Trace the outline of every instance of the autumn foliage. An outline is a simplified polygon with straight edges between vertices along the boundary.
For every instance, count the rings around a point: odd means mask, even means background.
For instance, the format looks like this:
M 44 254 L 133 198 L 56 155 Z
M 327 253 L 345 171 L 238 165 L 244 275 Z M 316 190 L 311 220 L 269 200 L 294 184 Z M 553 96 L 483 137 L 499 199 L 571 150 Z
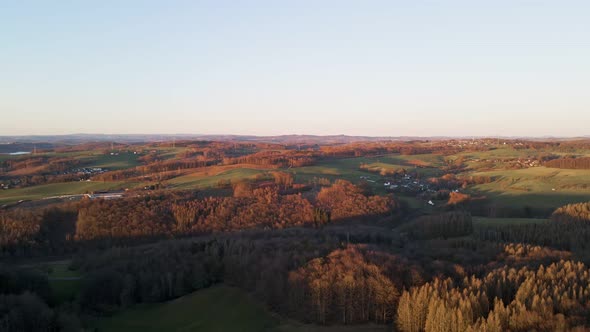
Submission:
M 317 322 L 323 324 L 331 323 L 352 324 L 372 321 L 383 323 L 393 320 L 393 309 L 399 294 L 392 281 L 385 276 L 380 267 L 367 261 L 361 252 L 354 247 L 334 251 L 324 258 L 318 258 L 311 261 L 303 267 L 289 274 L 289 301 L 291 305 L 291 310 L 295 316 L 304 321 Z

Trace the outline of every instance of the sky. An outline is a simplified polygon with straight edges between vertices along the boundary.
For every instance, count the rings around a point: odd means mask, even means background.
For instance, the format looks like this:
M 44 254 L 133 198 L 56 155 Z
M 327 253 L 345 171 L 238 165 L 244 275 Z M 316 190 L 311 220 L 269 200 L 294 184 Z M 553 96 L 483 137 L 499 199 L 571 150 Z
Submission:
M 229 134 L 272 135 L 291 134 L 399 136 L 590 136 L 590 1 L 345 1 L 302 0 L 244 1 L 109 1 L 0 1 L 0 135 L 95 133 L 124 134 Z

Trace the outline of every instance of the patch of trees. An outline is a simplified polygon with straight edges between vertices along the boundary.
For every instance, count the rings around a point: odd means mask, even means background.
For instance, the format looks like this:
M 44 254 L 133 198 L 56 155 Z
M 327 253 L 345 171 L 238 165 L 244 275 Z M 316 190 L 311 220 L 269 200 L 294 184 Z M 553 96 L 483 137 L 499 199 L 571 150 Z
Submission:
M 338 245 L 339 239 L 321 235 L 313 230 L 288 230 L 271 237 L 262 232 L 202 238 L 195 240 L 178 240 L 142 247 L 113 249 L 90 255 L 82 255 L 75 259 L 74 265 L 88 275 L 82 287 L 79 302 L 82 310 L 86 312 L 109 312 L 138 303 L 158 302 L 178 297 L 220 282 L 239 287 L 252 293 L 276 311 L 286 313 L 288 308 L 288 274 L 290 270 L 298 268 L 313 258 L 327 254 Z
M 292 314 L 300 320 L 309 322 L 351 324 L 369 322 L 387 323 L 393 319 L 393 309 L 399 294 L 392 281 L 385 276 L 379 266 L 371 263 L 354 247 L 334 251 L 324 258 L 318 258 L 311 261 L 303 267 L 289 273 L 289 303 Z
M 525 206 L 515 206 L 512 204 L 499 203 L 491 199 L 487 199 L 482 196 L 474 197 L 464 208 L 471 212 L 472 215 L 499 218 L 547 218 L 554 212 L 554 208 L 548 207 L 523 205 Z
M 21 294 L 0 294 L 0 330 L 7 332 L 25 332 L 48 331 L 66 331 L 73 332 L 80 331 L 81 326 L 78 318 L 70 314 L 57 311 L 51 308 L 35 294 L 29 292 L 25 292 Z
M 462 211 L 453 211 L 440 214 L 422 216 L 403 226 L 402 229 L 407 232 L 410 237 L 416 239 L 446 238 L 463 236 L 471 234 L 473 230 L 472 218 L 470 214 Z
M 492 177 L 488 176 L 481 175 L 477 175 L 475 176 L 471 176 L 461 179 L 464 181 L 468 184 L 478 185 L 479 184 L 485 184 L 493 182 L 494 180 Z
M 331 187 L 323 187 L 317 195 L 317 205 L 324 210 L 330 212 L 332 220 L 360 217 L 366 217 L 385 216 L 397 210 L 399 205 L 395 199 L 391 196 L 365 196 L 360 188 L 345 180 L 337 180 Z
M 462 206 L 466 205 L 472 200 L 471 195 L 458 192 L 454 191 L 453 191 L 449 193 L 449 198 L 447 204 L 447 205 L 452 206 Z
M 235 157 L 229 157 L 223 158 L 222 163 L 223 165 L 246 164 L 250 164 L 279 167 L 299 167 L 312 165 L 316 162 L 316 157 L 313 153 L 305 151 L 281 150 L 271 150 L 267 151 L 262 151 L 247 155 Z
M 390 153 L 400 153 L 400 143 L 385 143 L 365 142 L 363 143 L 353 143 L 341 145 L 321 146 L 320 150 L 323 156 L 323 157 L 336 158 L 344 158 L 379 155 Z
M 47 278 L 32 271 L 17 269 L 13 267 L 0 266 L 0 330 L 9 332 L 38 331 L 80 331 L 80 324 L 77 318 L 69 313 L 50 308 L 48 304 L 52 301 L 52 295 Z
M 451 191 L 456 189 L 460 187 L 464 181 L 457 179 L 455 175 L 449 173 L 439 177 L 428 178 L 428 181 L 432 189 L 437 190 L 447 190 Z
M 198 248 L 193 248 L 182 246 L 175 246 L 176 252 L 172 251 L 170 247 L 158 248 L 162 250 L 148 250 L 141 253 L 135 250 L 124 250 L 115 256 L 113 252 L 83 263 L 82 268 L 88 270 L 88 274 L 85 278 L 79 298 L 79 303 L 83 311 L 100 313 L 111 312 L 139 303 L 150 303 L 163 301 L 178 297 L 219 282 L 222 278 L 223 262 L 220 254 L 221 246 L 204 243 Z M 108 257 L 112 262 L 105 261 Z
M 19 243 L 25 242 L 32 239 L 39 232 L 41 221 L 41 215 L 38 211 L 34 211 L 19 209 L 13 210 L 0 210 L 0 244 L 3 248 L 9 246 Z
M 119 181 L 133 178 L 143 175 L 135 168 L 129 168 L 131 169 L 126 169 L 114 171 L 110 171 L 93 176 L 92 179 L 95 181 Z
M 590 299 L 590 272 L 584 264 L 571 261 L 561 261 L 547 267 L 541 266 L 537 269 L 525 267 L 518 270 L 506 267 L 491 272 L 481 279 L 474 277 L 464 279 L 462 283 L 456 284 L 450 279 L 437 279 L 420 287 L 413 288 L 402 293 L 397 311 L 397 326 L 402 331 L 495 331 L 566 330 L 586 324 L 590 311 L 587 304 Z
M 340 249 L 340 239 L 315 230 L 294 229 L 276 233 L 271 237 L 262 233 L 246 233 L 239 237 L 231 235 L 198 240 L 179 240 L 141 248 L 114 249 L 95 255 L 84 255 L 75 260 L 75 264 L 88 275 L 79 299 L 81 309 L 87 312 L 110 312 L 138 303 L 152 302 L 168 300 L 220 282 L 245 289 L 264 302 L 274 311 L 310 322 L 351 324 L 371 321 L 384 323 L 393 321 L 399 290 L 389 275 L 393 275 L 397 279 L 404 274 L 403 262 L 390 256 L 369 250 L 364 246 L 353 245 Z
M 51 298 L 51 292 L 47 278 L 33 271 L 0 265 L 0 294 L 20 294 L 26 292 L 35 293 L 45 301 L 49 301 Z
M 586 222 L 582 223 L 572 222 L 568 223 L 550 222 L 551 223 L 529 224 L 499 225 L 494 226 L 476 227 L 474 232 L 474 236 L 482 240 L 514 242 L 521 242 L 552 247 L 563 250 L 573 251 L 581 255 L 586 251 L 585 258 L 590 258 L 587 251 L 590 249 L 590 227 Z
M 313 222 L 313 205 L 299 194 L 293 195 L 279 195 L 276 188 L 265 187 L 265 188 L 254 189 L 251 193 L 245 193 L 239 192 L 239 197 L 214 197 L 175 204 L 171 207 L 175 223 L 176 231 L 184 233 L 205 233 L 215 231 L 222 231 L 237 230 L 258 227 L 279 228 L 309 225 Z M 242 190 L 239 185 L 236 190 Z
M 372 166 L 369 164 L 361 163 L 358 169 L 368 172 L 378 174 L 384 177 L 398 178 L 402 177 L 407 174 L 408 174 L 414 177 L 418 175 L 416 172 L 409 172 L 406 168 L 402 168 L 390 169 L 382 167 Z
M 576 204 L 570 204 L 557 209 L 551 217 L 552 221 L 545 223 L 517 223 L 509 225 L 489 225 L 476 227 L 474 234 L 478 239 L 493 241 L 520 242 L 552 247 L 558 249 L 572 251 L 580 258 L 585 259 L 590 259 L 590 223 L 588 223 L 588 213 L 589 203 L 580 203 Z
M 552 220 L 558 222 L 590 222 L 590 201 L 585 203 L 581 203 L 571 204 L 566 205 L 555 210 L 551 217 Z
M 8 159 L 0 162 L 0 171 L 6 172 L 19 171 L 19 173 L 36 172 L 34 173 L 41 174 L 59 173 L 70 169 L 76 166 L 80 165 L 80 161 L 72 158 L 38 156 L 31 156 L 23 157 L 15 159 Z
M 291 227 L 321 227 L 333 221 L 388 217 L 400 213 L 399 204 L 390 196 L 365 196 L 360 189 L 345 181 L 339 181 L 330 187 L 324 187 L 313 201 L 300 194 L 290 194 L 282 188 L 292 182 L 292 176 L 287 173 L 273 173 L 278 184 L 270 183 L 266 186 L 256 187 L 247 182 L 235 184 L 233 197 L 222 196 L 199 198 L 193 193 L 167 193 L 157 192 L 150 195 L 110 200 L 86 200 L 46 209 L 12 209 L 0 211 L 0 245 L 4 255 L 24 256 L 38 252 L 58 254 L 68 252 L 87 244 L 108 245 L 136 240 L 142 242 L 153 239 L 242 230 L 255 228 L 266 229 L 279 229 Z
M 65 204 L 64 206 L 30 210 L 22 209 L 0 210 L 0 254 L 5 255 L 23 256 L 32 254 L 35 252 L 41 252 L 57 254 L 67 251 L 70 246 L 69 241 L 73 239 L 77 214 L 76 205 L 72 204 Z
M 576 158 L 563 158 L 550 160 L 545 162 L 543 166 L 553 168 L 574 169 L 590 169 L 590 157 L 580 157 Z
M 280 172 L 272 172 L 271 174 L 273 178 L 275 184 L 277 184 L 280 188 L 284 190 L 287 189 L 292 188 L 292 187 L 294 183 L 294 177 L 292 173 Z
M 548 247 L 523 243 L 508 243 L 503 246 L 503 251 L 498 256 L 496 260 L 508 263 L 512 266 L 518 265 L 519 263 L 523 263 L 527 264 L 533 262 L 545 264 L 550 264 L 550 263 L 562 260 L 569 260 L 572 256 L 571 252 L 553 249 Z
M 166 234 L 171 230 L 174 221 L 167 205 L 162 197 L 154 197 L 148 196 L 144 198 L 137 198 L 113 200 L 96 200 L 83 202 L 79 210 L 76 225 L 75 240 L 109 239 L 142 237 L 156 237 Z

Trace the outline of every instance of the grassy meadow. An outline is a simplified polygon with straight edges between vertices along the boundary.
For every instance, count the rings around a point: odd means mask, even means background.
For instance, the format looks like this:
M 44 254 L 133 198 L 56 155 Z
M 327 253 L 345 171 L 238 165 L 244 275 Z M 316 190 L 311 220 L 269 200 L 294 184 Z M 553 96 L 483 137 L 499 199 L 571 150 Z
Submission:
M 214 168 L 207 168 L 207 170 L 201 170 L 171 179 L 165 183 L 173 189 L 202 189 L 215 188 L 220 181 L 225 182 L 233 182 L 243 180 L 253 180 L 259 177 L 269 177 L 265 174 L 269 171 L 263 169 L 243 168 L 235 168 L 229 169 L 221 167 Z
M 434 154 L 406 156 L 395 154 L 375 157 L 362 157 L 341 159 L 325 160 L 313 166 L 308 166 L 292 168 L 288 170 L 295 175 L 296 182 L 306 183 L 315 178 L 326 178 L 332 181 L 342 179 L 357 183 L 361 181 L 361 176 L 376 182 L 369 182 L 377 192 L 384 192 L 382 180 L 383 177 L 379 174 L 360 169 L 360 165 L 364 164 L 376 171 L 383 169 L 388 170 L 396 170 L 405 169 L 408 171 L 416 171 L 422 176 L 433 176 L 440 172 L 436 167 L 442 163 L 442 157 Z M 417 169 L 416 166 L 422 166 Z
M 62 261 L 58 262 L 54 262 L 49 265 L 48 274 L 49 283 L 57 302 L 62 303 L 75 299 L 80 290 L 82 281 L 81 279 L 82 275 L 79 271 L 73 271 L 68 269 L 71 261 Z
M 93 327 L 98 331 L 113 332 L 122 331 L 129 332 L 140 331 L 144 332 L 157 331 L 181 331 L 185 332 L 200 331 L 223 332 L 221 331 L 252 332 L 266 331 L 278 326 L 278 319 L 274 318 L 263 306 L 252 299 L 240 289 L 224 286 L 214 286 L 168 302 L 156 304 L 140 305 L 116 314 L 110 317 L 103 318 L 95 322 Z
M 117 170 L 131 168 L 139 165 L 138 156 L 130 152 L 121 152 L 117 155 L 103 154 L 95 154 L 87 156 L 80 156 L 79 158 L 85 167 L 96 167 L 105 168 L 109 170 Z
M 494 182 L 472 186 L 469 190 L 482 194 L 495 201 L 504 205 L 515 206 L 547 207 L 554 208 L 570 203 L 590 200 L 590 170 L 582 170 L 560 169 L 540 167 L 534 167 L 525 169 L 511 170 L 500 170 L 473 173 L 472 175 L 483 175 L 492 177 Z

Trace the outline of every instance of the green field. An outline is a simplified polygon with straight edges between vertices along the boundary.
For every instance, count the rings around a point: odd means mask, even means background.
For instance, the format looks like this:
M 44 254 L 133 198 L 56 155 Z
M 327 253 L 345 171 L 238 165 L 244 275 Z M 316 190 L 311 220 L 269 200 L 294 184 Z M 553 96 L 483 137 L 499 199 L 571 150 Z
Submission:
M 523 158 L 535 156 L 542 154 L 567 155 L 575 154 L 576 155 L 590 155 L 590 151 L 581 149 L 573 151 L 564 152 L 549 148 L 547 149 L 515 149 L 510 146 L 502 146 L 495 149 L 484 151 L 473 151 L 461 152 L 455 156 L 463 156 L 468 158 L 483 159 L 493 159 L 516 158 Z
M 215 188 L 220 181 L 227 181 L 252 180 L 259 176 L 263 176 L 267 171 L 263 170 L 246 168 L 236 168 L 213 175 L 209 175 L 200 173 L 189 174 L 184 176 L 176 177 L 166 182 L 173 189 L 200 189 Z
M 61 303 L 72 300 L 76 297 L 80 290 L 82 281 L 80 271 L 74 271 L 67 269 L 70 265 L 70 261 L 61 261 L 59 262 L 55 262 L 49 265 L 50 269 L 48 271 L 49 284 L 58 303 Z
M 428 154 L 406 155 L 395 154 L 393 155 L 389 155 L 382 157 L 378 157 L 377 159 L 383 162 L 393 164 L 397 164 L 410 166 L 419 165 L 431 167 L 439 167 L 445 165 L 445 159 L 443 156 L 435 154 Z
M 475 193 L 483 194 L 497 202 L 507 206 L 524 206 L 554 208 L 570 203 L 590 200 L 590 170 L 557 169 L 541 167 L 535 167 L 526 169 L 512 170 L 500 170 L 472 173 L 472 175 L 483 175 L 492 177 L 494 181 L 490 183 L 473 186 L 469 189 Z
M 98 154 L 84 155 L 78 156 L 77 160 L 78 159 L 83 163 L 84 167 L 96 167 L 105 168 L 109 170 L 117 170 L 131 168 L 139 165 L 138 156 L 130 152 L 121 152 L 117 155 L 103 154 L 102 153 Z
M 144 332 L 155 331 L 207 331 L 216 332 L 229 331 L 256 332 L 268 330 L 278 325 L 278 320 L 270 315 L 263 306 L 253 300 L 241 290 L 225 286 L 218 286 L 202 290 L 175 300 L 160 304 L 140 305 L 109 317 L 101 319 L 93 324 L 98 331 L 123 331 L 127 332 L 140 331 Z
M 95 181 L 89 182 L 75 182 L 55 183 L 22 188 L 3 190 L 0 191 L 0 204 L 12 203 L 21 200 L 32 200 L 55 196 L 81 194 L 94 191 L 115 190 L 134 187 L 138 185 L 137 183 L 113 182 L 99 182 Z
M 404 168 L 409 171 L 415 171 L 424 176 L 433 176 L 438 173 L 438 169 L 429 166 L 420 168 L 416 168 L 413 162 L 419 161 L 426 165 L 439 165 L 442 161 L 442 157 L 437 155 L 418 155 L 406 156 L 393 154 L 384 156 L 372 157 L 364 157 L 328 160 L 320 162 L 318 165 L 293 168 L 288 170 L 294 174 L 297 182 L 302 183 L 306 183 L 310 181 L 314 178 L 326 178 L 331 180 L 342 179 L 357 183 L 361 180 L 360 176 L 367 177 L 375 182 L 371 182 L 376 192 L 383 192 L 383 178 L 380 174 L 373 173 L 360 169 L 361 164 L 365 164 L 376 169 L 380 168 L 396 170 Z
M 157 149 L 160 157 L 165 160 L 171 159 L 175 158 L 179 153 L 189 150 L 187 148 L 181 147 L 174 147 L 176 148 L 168 147 L 160 147 Z
M 63 303 L 75 299 L 80 290 L 82 281 L 82 276 L 80 272 L 69 269 L 71 262 L 70 260 L 63 260 L 61 261 L 55 261 L 36 263 L 21 266 L 22 268 L 31 269 L 46 275 L 48 279 L 54 298 L 57 303 Z

